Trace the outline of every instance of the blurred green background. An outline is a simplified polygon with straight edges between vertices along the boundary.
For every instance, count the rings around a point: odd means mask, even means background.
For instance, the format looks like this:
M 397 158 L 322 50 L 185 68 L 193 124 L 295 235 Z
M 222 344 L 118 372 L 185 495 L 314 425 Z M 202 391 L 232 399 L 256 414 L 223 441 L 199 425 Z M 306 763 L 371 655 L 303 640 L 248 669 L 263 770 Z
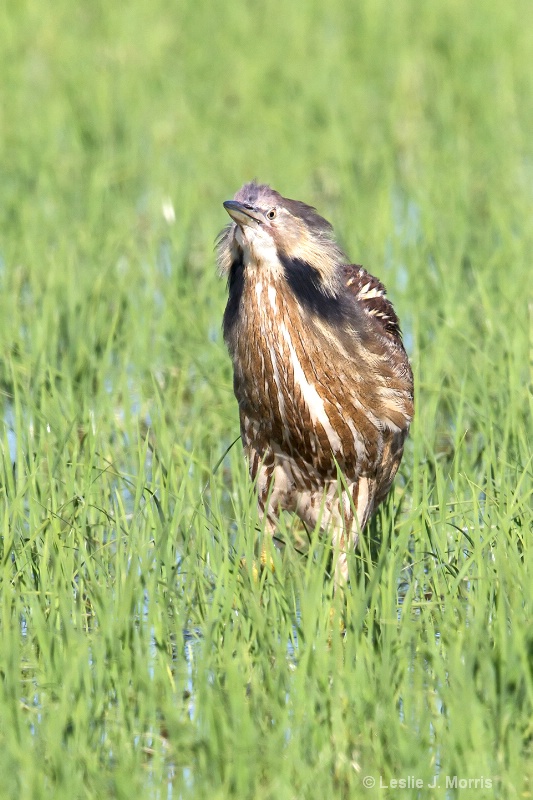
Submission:
M 2 408 L 0 630 L 0 796 L 8 798 L 197 797 L 389 797 L 391 781 L 411 774 L 424 782 L 412 797 L 530 797 L 533 719 L 532 434 L 528 363 L 533 233 L 533 29 L 527 0 L 306 2 L 270 0 L 226 3 L 133 0 L 129 3 L 6 0 L 0 11 L 0 395 Z M 299 525 L 285 519 L 286 553 L 256 581 L 251 567 L 258 522 L 239 442 L 224 455 L 239 433 L 229 360 L 220 335 L 226 288 L 215 272 L 214 239 L 227 218 L 221 204 L 253 176 L 315 206 L 331 221 L 347 254 L 383 280 L 399 313 L 417 382 L 417 416 L 393 497 L 370 530 L 382 541 L 377 553 L 355 554 L 343 632 L 335 622 L 339 607 L 326 574 L 327 546 L 315 537 L 306 556 L 291 544 Z M 457 780 L 490 780 L 460 791 Z

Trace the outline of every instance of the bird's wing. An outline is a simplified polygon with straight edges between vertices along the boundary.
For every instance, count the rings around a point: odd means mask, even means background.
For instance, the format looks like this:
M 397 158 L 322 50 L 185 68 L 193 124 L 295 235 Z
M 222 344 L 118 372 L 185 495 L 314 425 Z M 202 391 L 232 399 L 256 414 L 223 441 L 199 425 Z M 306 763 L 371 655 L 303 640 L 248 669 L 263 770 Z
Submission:
M 401 332 L 398 318 L 391 303 L 386 296 L 386 290 L 383 284 L 359 265 L 348 264 L 344 266 L 345 284 L 350 293 L 359 303 L 366 313 L 380 322 L 385 332 L 401 339 Z

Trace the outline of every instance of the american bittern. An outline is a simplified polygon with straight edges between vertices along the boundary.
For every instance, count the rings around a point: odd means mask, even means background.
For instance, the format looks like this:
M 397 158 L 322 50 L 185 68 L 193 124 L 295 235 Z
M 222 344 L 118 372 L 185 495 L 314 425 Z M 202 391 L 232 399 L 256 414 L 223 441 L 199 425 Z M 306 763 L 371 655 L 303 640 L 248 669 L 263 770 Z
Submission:
M 218 241 L 218 260 L 221 271 L 228 276 L 229 297 L 223 320 L 224 337 L 233 362 L 235 394 L 239 404 L 242 439 L 252 478 L 257 484 L 259 509 L 273 533 L 281 509 L 295 512 L 305 524 L 330 531 L 339 554 L 336 566 L 336 582 L 343 583 L 348 576 L 347 548 L 357 546 L 360 533 L 378 505 L 386 497 L 400 463 L 413 412 L 413 379 L 396 315 L 382 283 L 360 266 L 351 264 L 334 240 L 332 226 L 306 203 L 287 199 L 266 185 L 251 182 L 242 187 L 233 199 L 223 204 L 233 221 L 223 230 Z

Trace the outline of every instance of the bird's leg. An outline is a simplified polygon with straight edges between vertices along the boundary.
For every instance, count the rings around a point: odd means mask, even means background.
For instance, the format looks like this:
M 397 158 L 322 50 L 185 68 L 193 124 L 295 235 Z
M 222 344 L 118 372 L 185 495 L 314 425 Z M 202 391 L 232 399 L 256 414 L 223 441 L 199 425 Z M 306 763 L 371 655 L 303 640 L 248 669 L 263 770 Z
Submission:
M 252 478 L 256 479 L 256 484 L 258 499 L 258 511 L 265 533 L 269 533 L 278 549 L 285 544 L 276 536 L 279 526 L 279 520 L 281 509 L 294 510 L 294 505 L 289 502 L 288 498 L 290 491 L 287 476 L 281 465 L 277 464 L 272 454 L 268 454 L 263 457 L 254 474 L 251 469 Z
M 278 527 L 280 508 L 280 500 L 275 485 L 275 471 L 273 458 L 265 454 L 261 459 L 256 451 L 252 451 L 249 456 L 251 477 L 256 483 L 258 503 L 258 514 L 263 534 L 269 534 L 274 545 L 279 550 L 283 549 L 284 544 L 276 535 Z M 267 566 L 274 573 L 274 562 L 268 550 L 268 545 L 263 536 L 263 542 L 259 553 L 258 542 L 255 547 L 256 559 L 252 567 L 254 578 L 258 578 L 259 572 Z M 245 559 L 241 559 L 241 564 L 245 563 Z
M 254 547 L 255 556 L 252 565 L 252 576 L 257 583 L 261 571 L 267 566 L 273 573 L 275 570 L 275 566 L 273 558 L 269 551 L 268 542 L 263 537 L 260 552 L 259 551 L 259 540 L 256 540 Z M 261 521 L 261 527 L 264 532 L 270 535 L 272 541 L 277 549 L 280 549 L 281 541 L 275 537 L 276 525 L 276 520 L 258 503 L 259 516 Z M 244 556 L 240 560 L 241 567 L 246 565 L 246 560 Z
M 350 523 L 344 522 L 333 525 L 332 537 L 335 565 L 334 576 L 335 586 L 336 590 L 345 586 L 348 582 L 349 573 L 348 566 L 348 553 L 350 548 L 355 550 L 359 537 L 358 527 L 354 525 L 356 519 L 352 519 Z
M 265 534 L 269 534 L 275 546 L 279 549 L 280 541 L 275 535 L 277 527 L 278 515 L 273 513 L 269 508 L 265 508 L 265 504 L 260 494 L 258 500 L 258 515 L 261 523 L 260 527 Z M 262 542 L 260 552 L 259 551 L 259 540 L 256 540 L 254 547 L 255 556 L 252 564 L 252 576 L 257 583 L 261 571 L 268 566 L 273 573 L 275 571 L 274 562 L 268 550 L 267 542 L 262 536 Z M 246 558 L 242 557 L 240 560 L 241 567 L 246 566 Z
M 366 477 L 361 477 L 358 481 L 348 485 L 342 489 L 340 497 L 336 497 L 329 515 L 333 527 L 332 540 L 336 555 L 335 574 L 335 582 L 336 588 L 345 585 L 348 580 L 348 553 L 356 549 L 359 541 L 360 535 L 372 512 L 374 487 L 371 481 Z

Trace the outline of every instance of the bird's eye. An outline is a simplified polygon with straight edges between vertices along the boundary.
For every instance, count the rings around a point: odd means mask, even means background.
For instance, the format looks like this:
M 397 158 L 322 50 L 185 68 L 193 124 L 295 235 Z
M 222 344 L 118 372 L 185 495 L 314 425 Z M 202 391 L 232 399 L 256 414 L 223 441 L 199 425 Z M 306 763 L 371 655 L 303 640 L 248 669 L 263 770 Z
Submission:
M 266 216 L 269 220 L 273 220 L 276 216 L 277 213 L 275 208 L 271 208 L 266 214 Z

